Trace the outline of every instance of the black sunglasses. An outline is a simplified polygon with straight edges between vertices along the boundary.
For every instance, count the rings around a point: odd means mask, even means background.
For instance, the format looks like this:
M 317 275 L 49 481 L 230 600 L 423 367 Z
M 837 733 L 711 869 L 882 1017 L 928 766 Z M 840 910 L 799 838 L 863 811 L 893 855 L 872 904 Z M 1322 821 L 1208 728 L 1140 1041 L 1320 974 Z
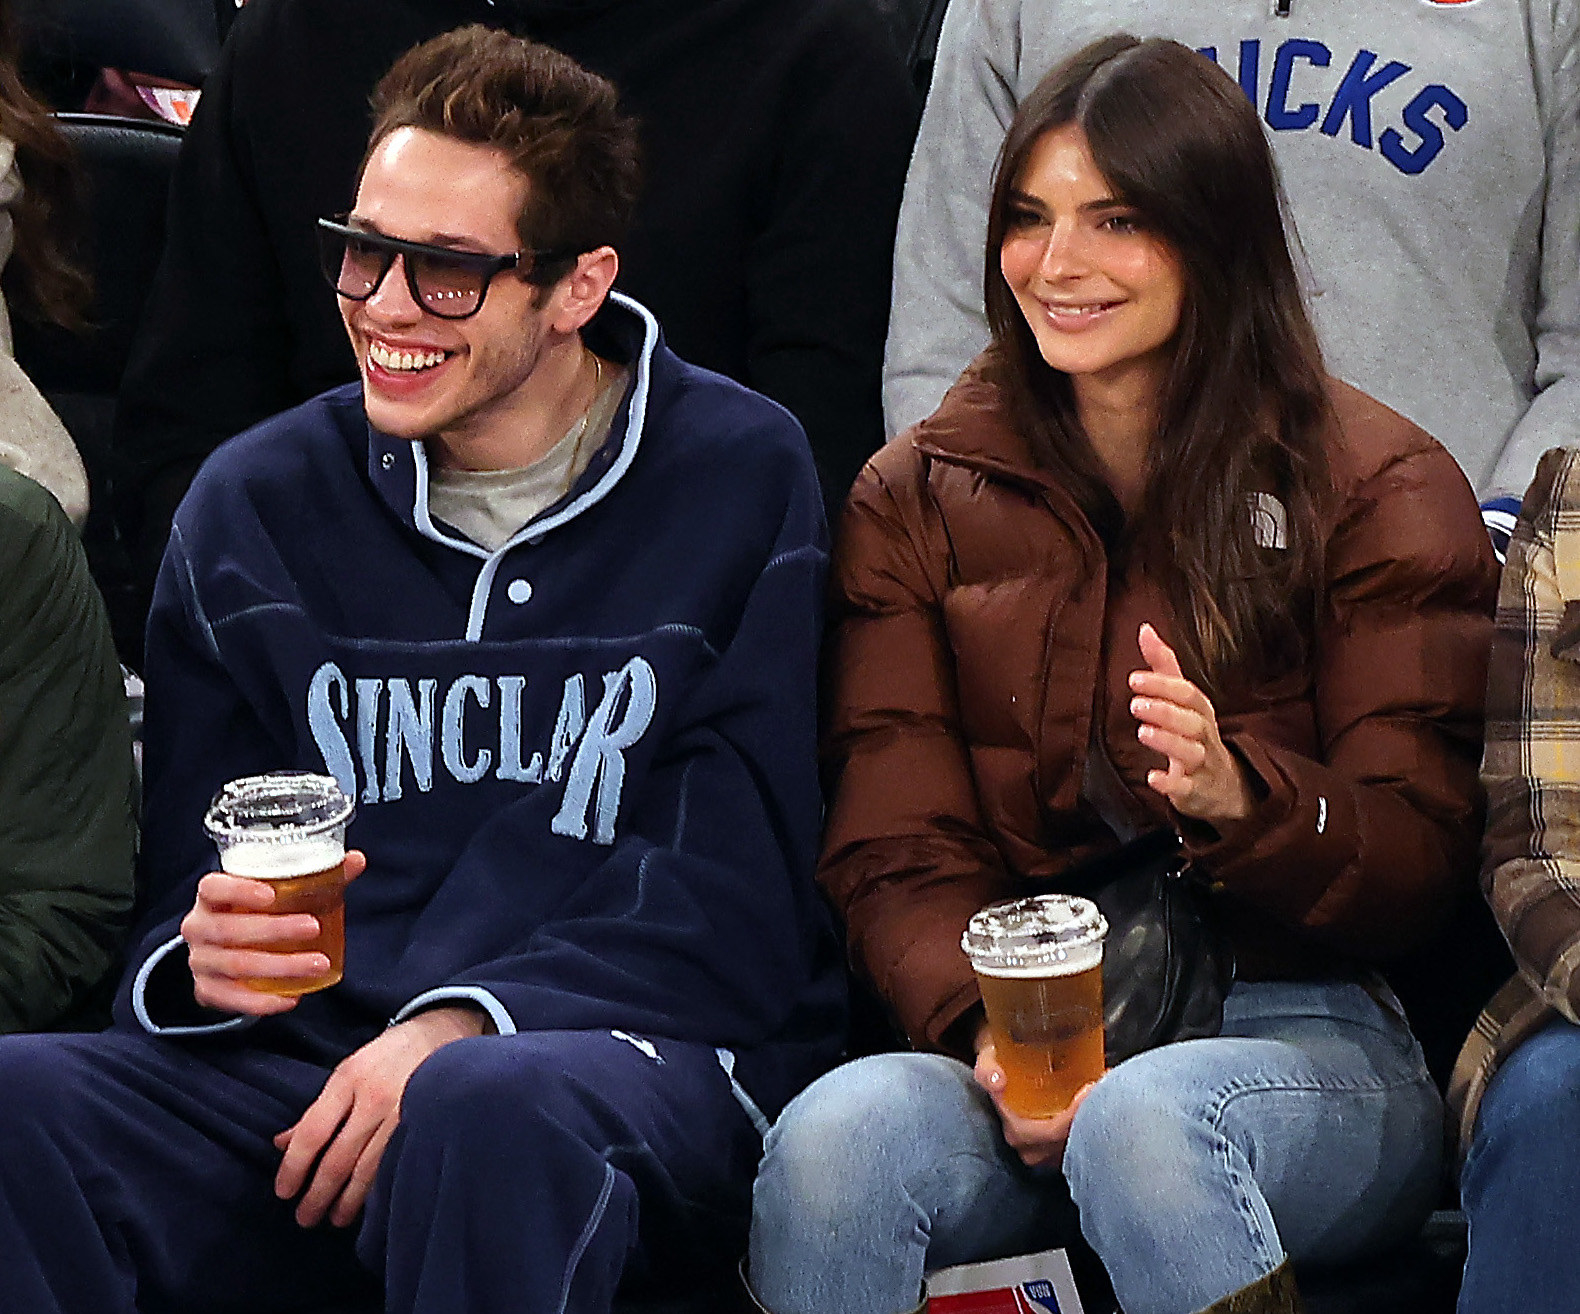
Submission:
M 496 255 L 393 238 L 349 226 L 342 221 L 322 218 L 316 221 L 324 276 L 340 297 L 353 301 L 366 301 L 375 294 L 397 258 L 401 256 L 407 287 L 414 301 L 427 312 L 444 319 L 464 319 L 480 311 L 489 285 L 498 274 L 528 264 L 527 281 L 539 285 L 554 281 L 563 272 L 560 267 L 579 253 L 572 251 L 527 251 Z

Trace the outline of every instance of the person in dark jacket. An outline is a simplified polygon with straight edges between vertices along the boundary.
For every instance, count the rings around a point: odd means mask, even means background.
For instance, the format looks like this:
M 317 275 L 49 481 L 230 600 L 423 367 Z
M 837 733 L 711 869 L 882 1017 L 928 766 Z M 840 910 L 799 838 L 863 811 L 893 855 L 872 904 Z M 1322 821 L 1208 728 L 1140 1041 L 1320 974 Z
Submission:
M 543 40 L 611 79 L 642 126 L 645 190 L 623 254 L 619 287 L 652 308 L 681 358 L 746 383 L 792 410 L 809 435 L 827 496 L 837 505 L 862 462 L 882 441 L 880 382 L 894 229 L 917 112 L 915 93 L 875 14 L 842 0 L 691 0 L 661 5 L 599 0 L 269 0 L 241 10 L 191 123 L 174 185 L 167 247 L 122 389 L 116 444 L 130 472 L 117 499 L 151 580 L 174 506 L 203 457 L 225 438 L 356 374 L 333 305 L 318 276 L 311 224 L 349 207 L 356 163 L 368 132 L 367 93 L 403 49 L 473 20 Z
M 835 1056 L 843 1024 L 843 979 L 832 927 L 812 881 L 819 818 L 813 694 L 825 557 L 821 500 L 804 433 L 778 405 L 674 357 L 644 306 L 611 290 L 635 190 L 635 133 L 610 84 L 551 49 L 476 25 L 416 47 L 380 83 L 377 126 L 349 218 L 321 223 L 325 258 L 363 379 L 269 420 L 217 450 L 178 510 L 149 625 L 144 914 L 108 1034 L 0 1046 L 0 1292 L 37 1314 L 106 1314 L 163 1306 L 273 1311 L 382 1286 L 387 1310 L 605 1314 L 621 1285 L 671 1285 L 730 1270 L 744 1245 L 751 1182 L 768 1118 Z M 206 802 L 228 779 L 291 768 L 334 776 L 359 807 L 348 838 L 344 979 L 304 998 L 268 991 L 323 972 L 311 915 L 271 913 L 268 884 L 218 871 L 200 826 Z
M 132 915 L 134 831 L 131 741 L 126 702 L 102 601 L 88 574 L 81 543 L 53 495 L 31 480 L 0 464 L 0 669 L 0 1032 L 48 1029 L 91 1021 L 97 986 L 114 967 Z
M 998 163 L 985 250 L 995 341 L 928 419 L 869 461 L 847 505 L 836 555 L 827 758 L 833 798 L 819 877 L 847 918 L 853 955 L 921 1052 L 876 1055 L 838 1069 L 796 1098 L 770 1136 L 756 1196 L 749 1279 L 773 1314 L 899 1314 L 916 1306 L 925 1269 L 1067 1243 L 1077 1219 L 1128 1314 L 1289 1314 L 1300 1307 L 1289 1260 L 1343 1261 L 1418 1230 L 1438 1194 L 1442 1103 L 1380 965 L 1428 936 L 1473 882 L 1480 816 L 1477 768 L 1496 565 L 1470 488 L 1448 453 L 1415 425 L 1324 373 L 1281 222 L 1275 167 L 1254 111 L 1233 80 L 1183 44 L 1114 36 L 1078 52 L 1022 102 Z M 1051 1116 L 1030 1116 L 993 1027 L 960 940 L 980 907 L 1052 885 L 1130 836 L 1178 843 L 1236 960 L 1220 1030 L 1128 1056 Z M 1034 1034 L 1027 1066 L 1045 1072 L 1056 1062 Z

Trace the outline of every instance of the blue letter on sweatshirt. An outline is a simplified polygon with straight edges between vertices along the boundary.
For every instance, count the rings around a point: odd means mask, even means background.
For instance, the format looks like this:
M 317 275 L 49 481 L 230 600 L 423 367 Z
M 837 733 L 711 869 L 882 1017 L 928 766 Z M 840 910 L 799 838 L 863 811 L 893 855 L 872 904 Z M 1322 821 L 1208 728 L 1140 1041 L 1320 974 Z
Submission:
M 1294 59 L 1301 58 L 1317 67 L 1327 67 L 1331 60 L 1331 52 L 1320 43 L 1302 39 L 1290 39 L 1280 45 L 1275 55 L 1265 116 L 1268 125 L 1278 131 L 1302 130 L 1314 123 L 1319 115 L 1319 105 L 1307 102 L 1292 110 L 1287 105 Z
M 1320 132 L 1331 137 L 1338 135 L 1346 116 L 1351 119 L 1351 135 L 1354 143 L 1369 150 L 1373 144 L 1370 105 L 1372 97 L 1410 70 L 1408 65 L 1391 60 L 1378 72 L 1368 77 L 1368 72 L 1377 57 L 1373 52 L 1363 49 L 1358 51 L 1335 94 L 1321 125 Z
M 604 676 L 604 693 L 571 762 L 562 805 L 551 824 L 552 832 L 580 840 L 588 837 L 588 809 L 594 804 L 593 791 L 597 789 L 592 835 L 594 843 L 612 845 L 625 772 L 623 752 L 636 744 L 650 725 L 656 712 L 657 682 L 652 666 L 642 657 L 633 657 L 623 668 Z
M 542 778 L 543 758 L 541 753 L 534 753 L 529 763 L 522 765 L 522 704 L 527 678 L 519 675 L 502 675 L 499 679 L 501 697 L 500 716 L 500 757 L 496 775 L 498 779 L 527 783 L 538 783 Z
M 348 683 L 344 674 L 334 662 L 325 662 L 313 675 L 308 691 L 307 714 L 309 729 L 330 773 L 335 777 L 348 798 L 354 798 L 356 793 L 355 769 L 349 744 L 339 722 L 350 716 Z M 335 712 L 332 698 L 339 704 L 338 719 Z
M 471 692 L 480 708 L 489 709 L 491 698 L 491 684 L 477 675 L 462 675 L 449 687 L 442 705 L 441 749 L 444 765 L 454 779 L 463 784 L 477 783 L 487 772 L 492 760 L 490 749 L 480 748 L 474 762 L 465 762 L 463 743 L 465 695 Z
M 379 710 L 384 686 L 383 680 L 378 678 L 358 678 L 355 683 L 358 724 L 358 748 L 365 780 L 362 802 L 368 805 L 379 802 L 378 772 L 376 762 L 376 748 Z
M 1256 104 L 1259 79 L 1260 55 L 1261 42 L 1257 39 L 1249 39 L 1240 41 L 1238 63 L 1238 81 L 1244 93 L 1253 106 Z
M 1402 172 L 1408 175 L 1418 175 L 1434 160 L 1444 147 L 1445 139 L 1440 128 L 1426 116 L 1433 109 L 1442 109 L 1444 122 L 1454 132 L 1460 131 L 1468 120 L 1468 109 L 1464 102 L 1449 89 L 1433 83 L 1421 89 L 1405 108 L 1402 115 L 1405 125 L 1420 137 L 1420 144 L 1413 148 L 1406 148 L 1401 134 L 1395 129 L 1387 129 L 1380 135 L 1379 148 L 1382 154 Z
M 389 703 L 383 800 L 387 802 L 399 800 L 403 795 L 401 779 L 403 757 L 411 761 L 415 782 L 420 792 L 430 792 L 433 779 L 433 734 L 437 681 L 433 679 L 418 679 L 416 700 L 409 681 L 401 678 L 392 678 L 388 681 Z

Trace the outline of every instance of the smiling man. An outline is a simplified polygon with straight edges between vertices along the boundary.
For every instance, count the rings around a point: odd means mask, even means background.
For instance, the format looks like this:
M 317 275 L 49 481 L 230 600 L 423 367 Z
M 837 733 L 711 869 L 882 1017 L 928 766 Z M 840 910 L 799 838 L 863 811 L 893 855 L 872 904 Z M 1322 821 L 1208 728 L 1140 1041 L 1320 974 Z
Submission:
M 0 1292 L 38 1314 L 122 1314 L 155 1306 L 271 1311 L 359 1295 L 395 1311 L 608 1311 L 617 1286 L 659 1288 L 732 1264 L 741 1247 L 765 1121 L 835 1053 L 844 1001 L 833 937 L 810 880 L 819 820 L 812 689 L 825 552 L 819 489 L 803 435 L 778 406 L 669 354 L 649 313 L 610 290 L 636 185 L 635 133 L 608 84 L 548 48 L 473 27 L 416 48 L 383 81 L 353 212 L 319 224 L 325 260 L 362 378 L 245 433 L 214 454 L 178 513 L 149 628 L 144 925 L 109 1033 L 0 1042 Z M 326 966 L 301 944 L 318 928 L 310 914 L 273 914 L 268 883 L 218 873 L 200 824 L 207 800 L 229 778 L 280 768 L 330 773 L 353 798 L 344 981 L 315 995 L 276 994 Z

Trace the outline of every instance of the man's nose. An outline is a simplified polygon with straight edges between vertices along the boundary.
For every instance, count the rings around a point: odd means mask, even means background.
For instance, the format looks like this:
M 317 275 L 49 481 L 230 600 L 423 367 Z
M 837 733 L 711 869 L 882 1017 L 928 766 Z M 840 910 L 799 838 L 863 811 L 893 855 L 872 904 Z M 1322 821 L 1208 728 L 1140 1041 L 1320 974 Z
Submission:
M 422 316 L 423 306 L 413 298 L 408 283 L 404 255 L 397 253 L 374 293 L 364 303 L 365 307 L 381 319 L 399 322 L 410 322 Z

